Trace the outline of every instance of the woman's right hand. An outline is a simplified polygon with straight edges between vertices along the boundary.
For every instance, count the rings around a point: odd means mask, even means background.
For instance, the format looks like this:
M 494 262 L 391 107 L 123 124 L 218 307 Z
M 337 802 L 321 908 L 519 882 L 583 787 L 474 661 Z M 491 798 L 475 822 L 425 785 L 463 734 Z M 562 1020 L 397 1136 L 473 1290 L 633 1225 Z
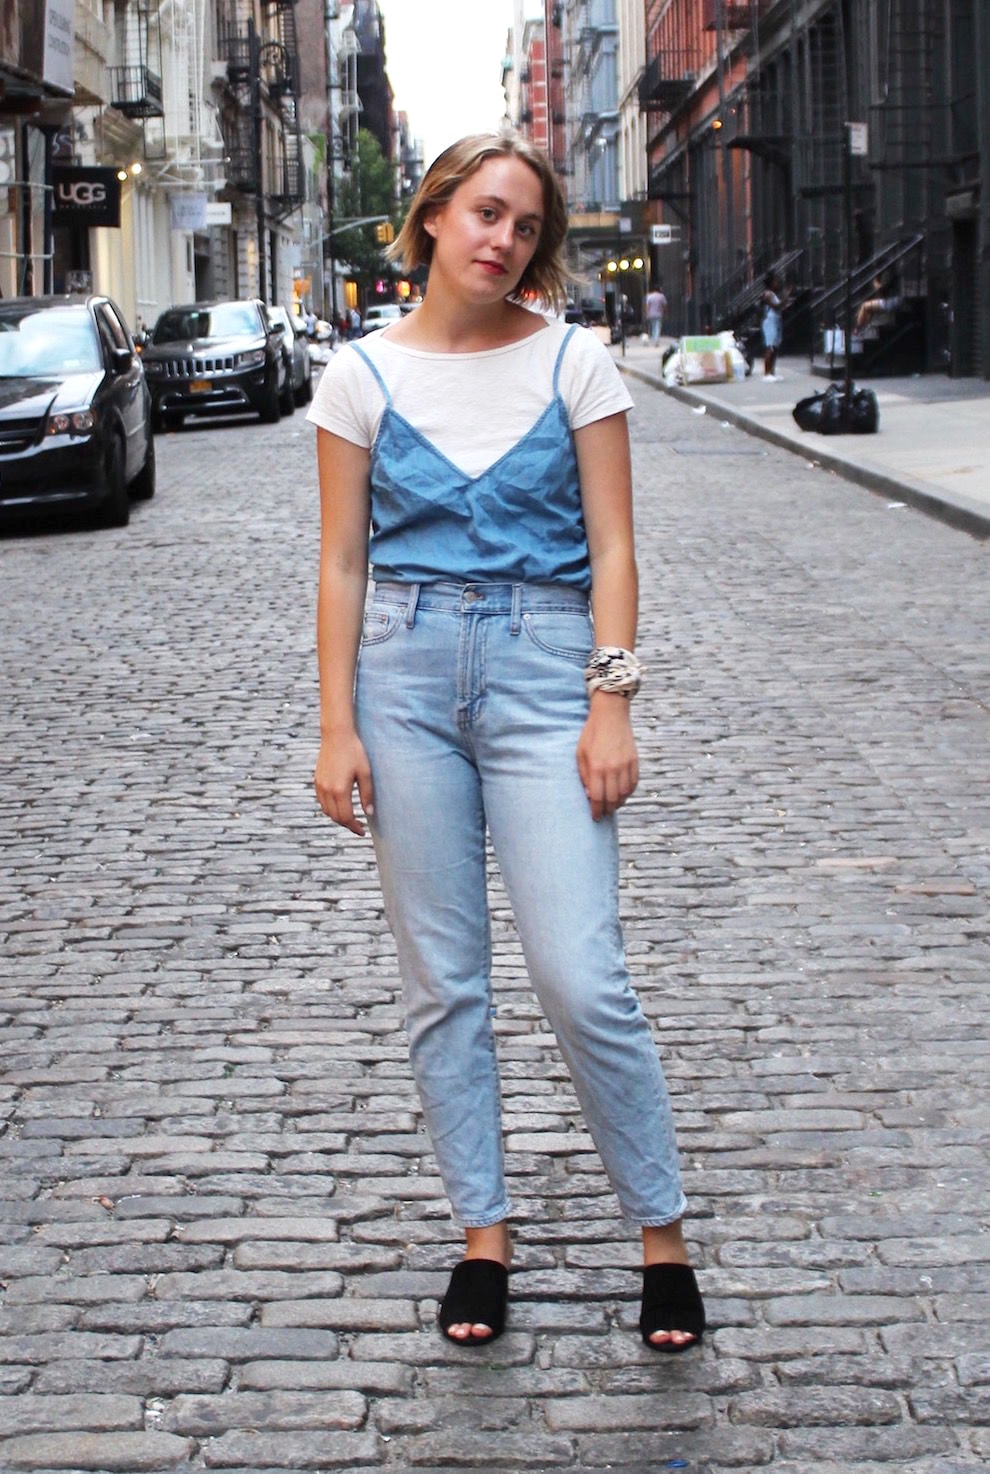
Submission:
M 369 818 L 373 813 L 373 787 L 370 766 L 365 750 L 356 732 L 352 730 L 335 736 L 325 736 L 321 743 L 314 774 L 315 792 L 322 811 L 334 822 L 360 836 L 365 833 L 365 826 L 354 810 L 354 789 L 356 785 L 362 809 Z

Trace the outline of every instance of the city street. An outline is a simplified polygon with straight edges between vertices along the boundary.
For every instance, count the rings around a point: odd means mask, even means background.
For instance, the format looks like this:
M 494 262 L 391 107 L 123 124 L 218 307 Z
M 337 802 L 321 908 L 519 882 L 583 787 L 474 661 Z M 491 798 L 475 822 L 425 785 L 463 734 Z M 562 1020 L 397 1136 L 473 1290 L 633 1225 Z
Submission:
M 55 530 L 0 539 L 2 701 L 0 719 L 0 1472 L 155 1474 L 444 1470 L 824 1474 L 975 1474 L 990 1467 L 990 1255 L 987 1137 L 990 812 L 988 545 L 629 379 L 633 398 L 646 680 L 635 707 L 644 778 L 623 816 L 622 903 L 630 961 L 670 1079 L 691 1207 L 688 1226 L 712 1327 L 701 1349 L 677 1358 L 651 1355 L 638 1338 L 637 1234 L 622 1223 L 526 980 L 506 904 L 495 880 L 496 1008 L 517 1235 L 509 1329 L 490 1349 L 455 1348 L 434 1327 L 436 1303 L 458 1251 L 409 1076 L 392 944 L 385 928 L 370 844 L 330 827 L 310 788 L 317 727 L 314 609 L 318 524 L 314 432 L 300 412 L 276 425 L 195 422 L 157 439 L 159 492 L 119 530 Z

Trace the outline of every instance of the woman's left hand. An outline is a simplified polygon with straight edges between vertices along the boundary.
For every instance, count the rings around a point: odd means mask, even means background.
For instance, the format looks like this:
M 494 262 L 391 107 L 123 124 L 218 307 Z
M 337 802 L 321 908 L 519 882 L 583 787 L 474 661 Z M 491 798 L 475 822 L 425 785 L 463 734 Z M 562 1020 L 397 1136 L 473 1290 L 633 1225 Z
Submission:
M 578 770 L 590 804 L 593 819 L 597 821 L 617 810 L 635 790 L 639 775 L 637 751 L 630 720 L 629 702 L 619 694 L 596 692 L 591 697 L 589 714 L 577 746 Z

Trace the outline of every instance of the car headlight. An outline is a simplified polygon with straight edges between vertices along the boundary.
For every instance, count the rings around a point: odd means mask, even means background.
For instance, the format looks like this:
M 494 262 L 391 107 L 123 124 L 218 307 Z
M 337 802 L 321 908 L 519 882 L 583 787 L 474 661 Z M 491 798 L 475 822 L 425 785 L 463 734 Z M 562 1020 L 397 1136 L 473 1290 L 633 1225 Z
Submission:
M 265 364 L 266 358 L 266 353 L 264 349 L 257 349 L 240 354 L 238 358 L 239 366 L 244 367 L 260 366 Z
M 87 409 L 71 412 L 60 412 L 49 416 L 46 434 L 51 435 L 88 435 L 93 429 L 95 425 L 95 416 L 92 410 Z
M 154 360 L 142 359 L 144 370 L 147 377 L 156 377 L 161 375 L 162 371 L 162 364 Z

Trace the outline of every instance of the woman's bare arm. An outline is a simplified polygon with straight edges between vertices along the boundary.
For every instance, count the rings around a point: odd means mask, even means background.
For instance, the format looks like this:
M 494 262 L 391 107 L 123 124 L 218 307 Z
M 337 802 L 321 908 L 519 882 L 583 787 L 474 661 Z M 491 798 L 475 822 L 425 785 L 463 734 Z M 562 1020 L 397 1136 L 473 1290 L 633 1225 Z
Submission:
M 596 645 L 614 645 L 633 651 L 637 632 L 638 581 L 634 550 L 631 469 L 626 413 L 617 413 L 575 432 L 584 516 L 590 552 L 592 587 L 591 599 Z M 630 719 L 630 701 L 620 694 L 595 691 L 590 698 L 588 718 L 576 751 L 579 771 L 596 821 L 621 806 L 634 790 L 638 781 L 638 759 Z
M 356 785 L 365 814 L 373 811 L 373 793 L 370 766 L 354 725 L 353 689 L 368 574 L 368 540 L 370 517 L 369 452 L 320 428 L 317 443 L 321 504 L 321 546 L 317 620 L 317 645 L 319 665 L 321 742 L 313 783 L 321 808 L 333 821 L 357 834 L 364 834 L 364 827 L 354 810 L 353 794 Z

